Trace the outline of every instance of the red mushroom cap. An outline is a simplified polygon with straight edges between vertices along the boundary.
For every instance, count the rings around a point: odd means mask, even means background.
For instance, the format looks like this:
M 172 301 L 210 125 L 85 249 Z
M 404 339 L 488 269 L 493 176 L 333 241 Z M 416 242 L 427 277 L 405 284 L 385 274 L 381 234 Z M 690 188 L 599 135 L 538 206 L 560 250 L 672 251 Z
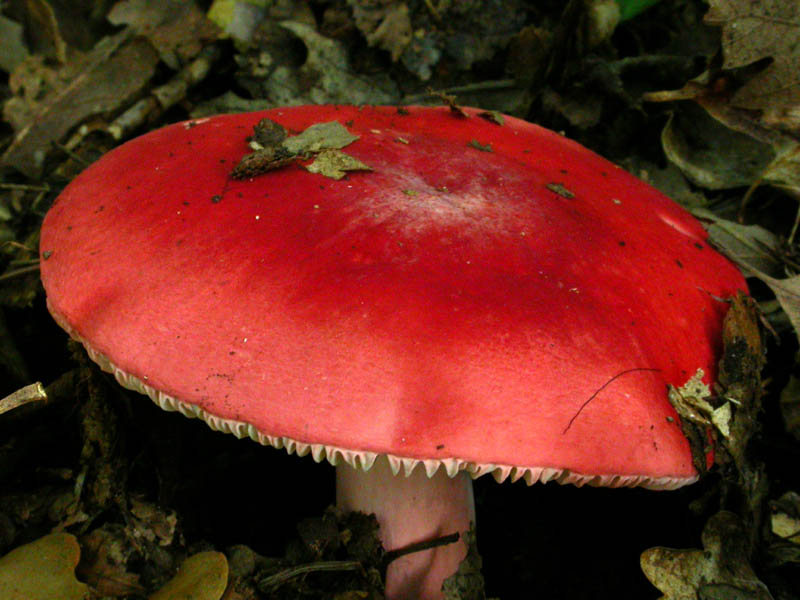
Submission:
M 701 367 L 711 378 L 716 372 L 726 297 L 746 288 L 739 271 L 707 245 L 705 231 L 692 217 L 660 193 L 594 153 L 548 130 L 507 116 L 501 126 L 467 108 L 467 119 L 442 108 L 309 106 L 202 119 L 169 126 L 122 145 L 90 167 L 66 188 L 44 220 L 41 271 L 51 313 L 120 383 L 149 394 L 160 406 L 203 417 L 213 427 L 321 459 L 367 467 L 383 453 L 395 469 L 423 463 L 430 474 L 437 469 L 536 480 L 675 488 L 696 478 L 689 447 L 667 397 L 666 384 L 682 385 Z M 278 122 L 293 134 L 320 122 L 337 121 L 360 138 L 342 150 L 371 167 L 339 181 L 308 171 L 298 162 L 250 179 L 234 180 L 230 171 L 249 150 L 245 139 L 264 116 Z

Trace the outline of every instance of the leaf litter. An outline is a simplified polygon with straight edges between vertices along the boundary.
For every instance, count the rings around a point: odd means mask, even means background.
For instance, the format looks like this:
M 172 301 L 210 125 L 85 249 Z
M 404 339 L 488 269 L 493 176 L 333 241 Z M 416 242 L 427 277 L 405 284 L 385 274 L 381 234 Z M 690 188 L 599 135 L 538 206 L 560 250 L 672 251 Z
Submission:
M 254 134 L 250 139 L 250 145 L 254 152 L 244 156 L 231 172 L 232 177 L 238 179 L 251 178 L 269 171 L 312 158 L 312 162 L 305 166 L 306 170 L 336 180 L 342 179 L 349 171 L 371 171 L 371 167 L 340 150 L 360 138 L 350 132 L 339 122 L 316 123 L 294 136 L 288 136 L 281 125 L 269 119 L 262 119 L 254 128 Z

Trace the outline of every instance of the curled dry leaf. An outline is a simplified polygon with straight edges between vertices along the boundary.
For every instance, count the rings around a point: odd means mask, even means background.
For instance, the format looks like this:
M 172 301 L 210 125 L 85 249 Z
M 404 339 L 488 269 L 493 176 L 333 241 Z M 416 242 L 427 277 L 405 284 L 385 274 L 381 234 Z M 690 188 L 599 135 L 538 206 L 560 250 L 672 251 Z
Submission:
M 647 101 L 666 101 L 692 98 L 725 126 L 772 146 L 773 157 L 749 183 L 754 186 L 762 182 L 778 184 L 800 193 L 800 79 L 797 68 L 800 57 L 800 4 L 794 0 L 711 0 L 705 22 L 722 28 L 722 66 L 713 64 L 710 69 L 678 90 L 648 93 L 643 96 Z
M 744 134 L 726 127 L 697 107 L 690 105 L 677 109 L 670 117 L 662 130 L 661 139 L 663 149 L 668 159 L 680 169 L 693 184 L 706 189 L 715 190 L 746 186 L 765 177 L 765 171 L 776 156 L 771 146 Z
M 758 226 L 745 226 L 719 218 L 709 211 L 697 208 L 693 213 L 700 218 L 709 222 L 708 230 L 711 243 L 740 267 L 746 276 L 758 278 L 772 290 L 792 325 L 796 334 L 800 336 L 800 274 L 785 278 L 780 278 L 774 275 L 780 275 L 781 265 L 777 259 L 778 253 L 777 238 L 766 230 Z

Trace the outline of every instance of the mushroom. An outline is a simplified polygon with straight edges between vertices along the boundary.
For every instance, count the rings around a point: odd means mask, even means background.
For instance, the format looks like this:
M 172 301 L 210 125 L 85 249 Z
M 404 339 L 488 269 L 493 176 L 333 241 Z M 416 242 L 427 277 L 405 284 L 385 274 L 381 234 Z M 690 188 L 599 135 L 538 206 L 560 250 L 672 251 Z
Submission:
M 149 133 L 110 151 L 67 186 L 45 218 L 41 235 L 41 274 L 54 319 L 125 387 L 147 394 L 162 408 L 201 418 L 213 428 L 337 465 L 337 504 L 377 514 L 384 546 L 393 549 L 466 529 L 474 519 L 470 479 L 491 473 L 495 479 L 671 489 L 696 481 L 690 448 L 667 397 L 666 385 L 680 386 L 702 368 L 707 384 L 715 377 L 726 303 L 720 300 L 746 288 L 741 274 L 708 244 L 702 226 L 665 196 L 594 153 L 555 133 L 514 118 L 483 114 L 473 109 L 305 106 L 187 121 Z M 314 157 L 301 157 L 263 175 L 234 179 L 231 170 L 248 151 L 246 137 L 263 117 L 296 134 L 317 123 L 337 122 L 359 138 L 340 150 L 367 166 L 339 180 L 306 169 Z M 466 550 L 462 542 L 408 555 L 392 563 L 387 573 L 387 598 L 439 598 L 443 579 L 455 571 Z

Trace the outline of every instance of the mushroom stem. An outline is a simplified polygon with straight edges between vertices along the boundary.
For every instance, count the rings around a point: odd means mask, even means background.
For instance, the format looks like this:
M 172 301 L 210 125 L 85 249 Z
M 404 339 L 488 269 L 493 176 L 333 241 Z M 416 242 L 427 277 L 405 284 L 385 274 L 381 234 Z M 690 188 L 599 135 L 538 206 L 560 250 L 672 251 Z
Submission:
M 347 511 L 358 511 L 375 514 L 379 524 L 382 544 L 387 551 L 405 547 L 411 544 L 433 539 L 456 532 L 464 534 L 475 520 L 471 478 L 462 471 L 451 479 L 442 467 L 429 479 L 422 465 L 418 465 L 408 477 L 393 474 L 387 459 L 381 455 L 368 472 L 343 464 L 337 466 L 337 507 Z M 386 600 L 417 600 L 421 598 L 434 600 L 442 598 L 441 587 L 444 580 L 456 572 L 468 549 L 462 539 L 455 543 L 405 555 L 391 562 L 386 573 Z

